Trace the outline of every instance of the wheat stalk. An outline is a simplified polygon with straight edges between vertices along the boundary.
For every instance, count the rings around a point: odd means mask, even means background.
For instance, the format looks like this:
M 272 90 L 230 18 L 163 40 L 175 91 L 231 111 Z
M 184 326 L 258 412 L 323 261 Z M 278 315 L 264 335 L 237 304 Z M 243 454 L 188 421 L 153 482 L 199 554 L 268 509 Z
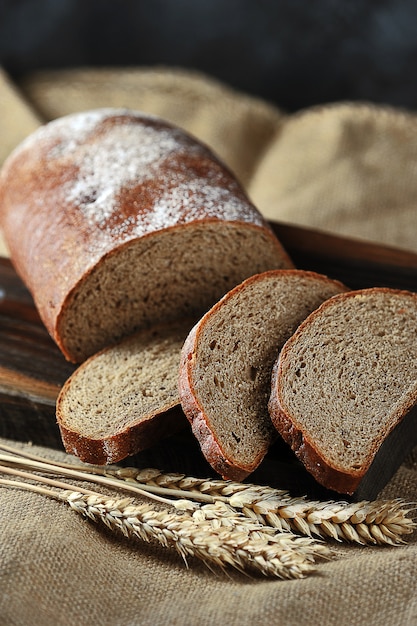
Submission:
M 241 571 L 252 570 L 268 576 L 286 579 L 301 578 L 315 571 L 315 559 L 329 557 L 332 553 L 326 546 L 305 538 L 286 533 L 279 533 L 270 528 L 265 528 L 241 515 L 223 503 L 207 505 L 189 505 L 189 501 L 178 501 L 174 503 L 177 511 L 155 510 L 148 504 L 135 504 L 131 498 L 117 499 L 87 490 L 65 489 L 61 492 L 46 489 L 35 484 L 0 478 L 0 485 L 33 491 L 67 503 L 76 512 L 96 522 L 101 522 L 114 531 L 120 531 L 127 537 L 136 537 L 147 542 L 156 541 L 165 547 L 174 547 L 186 563 L 189 557 L 198 558 L 211 568 L 214 564 L 223 569 L 229 565 Z M 2 471 L 25 478 L 29 477 L 60 489 L 67 484 L 12 468 L 2 467 Z
M 282 531 L 292 531 L 308 536 L 328 537 L 336 540 L 365 544 L 396 545 L 403 542 L 403 536 L 412 533 L 416 528 L 416 522 L 407 515 L 415 509 L 415 505 L 408 505 L 402 499 L 352 502 L 330 500 L 326 501 L 316 501 L 305 498 L 294 498 L 286 491 L 264 486 L 212 479 L 203 479 L 184 476 L 183 474 L 165 473 L 155 469 L 138 470 L 134 468 L 107 468 L 105 474 L 119 477 L 128 482 L 135 481 L 139 483 L 166 489 L 183 495 L 187 493 L 194 496 L 201 494 L 226 502 L 231 506 L 242 511 L 246 516 Z
M 239 570 L 256 570 L 264 575 L 282 578 L 301 578 L 315 570 L 314 561 L 318 558 L 329 557 L 331 553 L 325 546 L 315 543 L 305 543 L 306 538 L 296 537 L 292 534 L 271 532 L 260 525 L 252 522 L 243 516 L 237 516 L 212 505 L 202 505 L 191 515 L 185 513 L 179 514 L 162 511 L 156 511 L 147 505 L 134 505 L 128 500 L 111 500 L 84 495 L 80 497 L 71 496 L 70 506 L 92 519 L 104 521 L 111 529 L 118 528 L 127 536 L 136 536 L 146 541 L 156 540 L 165 547 L 174 546 L 187 563 L 187 557 L 197 557 L 208 565 L 214 564 L 222 568 L 229 565 Z M 208 511 L 205 507 L 212 507 Z
M 397 545 L 403 542 L 404 535 L 410 534 L 416 527 L 414 520 L 408 516 L 416 507 L 401 500 L 378 500 L 373 502 L 365 501 L 354 503 L 333 501 L 313 501 L 306 498 L 294 498 L 286 491 L 264 486 L 226 481 L 218 479 L 205 479 L 190 477 L 176 473 L 165 473 L 155 469 L 138 470 L 134 468 L 106 467 L 81 465 L 77 466 L 49 461 L 27 453 L 22 453 L 11 447 L 0 444 L 0 448 L 19 455 L 32 461 L 39 468 L 48 471 L 68 473 L 68 475 L 122 488 L 142 495 L 149 494 L 164 496 L 183 498 L 211 503 L 220 501 L 227 503 L 247 517 L 265 526 L 270 526 L 282 532 L 294 532 L 309 536 L 329 537 L 336 540 L 364 544 Z M 7 462 L 7 458 L 0 454 L 0 461 Z

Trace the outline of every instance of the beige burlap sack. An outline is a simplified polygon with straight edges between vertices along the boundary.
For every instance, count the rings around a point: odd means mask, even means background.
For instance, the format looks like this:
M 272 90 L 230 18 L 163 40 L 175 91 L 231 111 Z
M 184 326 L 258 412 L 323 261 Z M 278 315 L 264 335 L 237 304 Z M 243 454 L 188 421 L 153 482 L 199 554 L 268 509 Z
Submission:
M 0 626 L 80 626 L 98 624 L 106 626 L 210 625 L 247 626 L 271 624 L 322 626 L 412 626 L 417 623 L 417 538 L 415 533 L 401 547 L 375 547 L 335 546 L 336 558 L 320 564 L 316 574 L 301 580 L 282 581 L 232 572 L 214 573 L 193 559 L 187 569 L 177 553 L 123 537 L 84 520 L 62 503 L 37 495 L 4 488 L 0 490 Z M 4 159 L 13 146 L 41 122 L 73 111 L 104 106 L 125 106 L 161 115 L 194 133 L 212 146 L 239 176 L 257 205 L 268 217 L 417 250 L 415 206 L 416 202 L 417 126 L 414 114 L 362 105 L 340 104 L 288 116 L 268 104 L 233 91 L 204 76 L 179 70 L 76 70 L 35 74 L 15 87 L 4 74 L 0 74 L 0 159 Z M 408 458 L 380 496 L 417 502 L 417 457 L 415 453 Z M 21 424 L 16 420 L 16 439 L 25 439 Z M 65 455 L 49 449 L 40 452 L 57 458 Z
M 407 545 L 395 547 L 357 547 L 350 545 L 334 545 L 335 557 L 319 564 L 316 573 L 301 580 L 274 580 L 256 574 L 248 575 L 230 570 L 225 573 L 213 571 L 191 558 L 188 569 L 175 551 L 124 537 L 79 516 L 66 505 L 35 494 L 0 487 L 0 624 L 19 626 L 125 626 L 212 625 L 251 626 L 274 624 L 320 626 L 412 626 L 417 623 L 417 546 L 415 537 L 407 538 Z M 381 495 L 389 498 L 402 497 L 409 501 L 417 499 L 417 460 L 415 456 L 409 458 Z M 49 458 L 63 459 L 65 455 L 56 451 L 24 447 Z
M 76 110 L 106 106 L 127 106 L 160 115 L 188 130 L 210 145 L 233 170 L 245 186 L 254 202 L 268 218 L 417 251 L 417 183 L 417 116 L 413 113 L 363 104 L 341 103 L 308 110 L 289 116 L 263 101 L 236 92 L 206 77 L 188 71 L 144 70 L 75 70 L 37 74 L 22 84 L 29 103 L 45 121 Z

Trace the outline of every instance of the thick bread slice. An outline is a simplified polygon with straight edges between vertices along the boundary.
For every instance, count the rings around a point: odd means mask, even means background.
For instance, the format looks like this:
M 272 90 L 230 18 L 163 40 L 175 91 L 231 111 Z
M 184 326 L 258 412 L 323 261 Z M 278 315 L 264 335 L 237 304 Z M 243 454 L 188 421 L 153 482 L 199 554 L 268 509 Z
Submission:
M 179 384 L 182 407 L 190 422 L 206 459 L 219 474 L 228 479 L 241 480 L 259 465 L 276 435 L 268 413 L 271 371 L 278 352 L 303 319 L 329 297 L 347 290 L 341 283 L 315 273 L 298 270 L 280 270 L 266 272 L 249 278 L 231 291 L 209 311 L 191 331 L 182 350 Z
M 177 381 L 181 347 L 192 325 L 191 320 L 158 326 L 134 334 L 116 345 L 102 351 L 84 362 L 64 384 L 57 401 L 57 419 L 66 451 L 77 456 L 85 462 L 97 464 L 113 463 L 151 446 L 163 438 L 177 431 L 188 423 L 180 410 Z
M 14 265 L 31 292 L 44 324 L 66 357 L 71 361 L 80 362 L 137 329 L 187 316 L 200 316 L 231 288 L 252 274 L 269 269 L 293 266 L 291 262 L 269 226 L 251 202 L 234 176 L 208 148 L 186 133 L 161 119 L 138 112 L 115 109 L 100 109 L 66 116 L 43 126 L 24 141 L 7 160 L 0 175 L 0 221 Z
M 272 420 L 281 435 L 290 445 L 312 475 L 324 486 L 342 493 L 352 494 L 355 490 L 360 497 L 374 497 L 388 480 L 412 446 L 417 443 L 417 415 L 410 412 L 417 401 L 417 294 L 382 288 L 370 288 L 337 296 L 326 302 L 307 318 L 285 345 L 274 367 L 272 390 L 269 407 Z

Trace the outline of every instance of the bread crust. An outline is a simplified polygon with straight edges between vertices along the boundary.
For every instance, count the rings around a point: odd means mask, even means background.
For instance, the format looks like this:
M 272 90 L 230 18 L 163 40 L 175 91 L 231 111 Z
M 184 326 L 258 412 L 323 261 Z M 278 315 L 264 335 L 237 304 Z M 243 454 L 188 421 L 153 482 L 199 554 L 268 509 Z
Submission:
M 124 430 L 102 439 L 87 437 L 75 431 L 68 429 L 59 422 L 59 428 L 63 444 L 67 453 L 74 455 L 84 462 L 99 465 L 116 463 L 132 455 L 152 447 L 163 439 L 180 431 L 186 426 L 187 422 L 178 404 L 161 407 L 161 412 L 149 414 L 146 419 L 142 419 L 140 423 L 132 424 Z
M 210 464 L 223 478 L 240 481 L 253 472 L 259 465 L 268 451 L 269 447 L 265 445 L 265 449 L 261 451 L 251 465 L 245 466 L 239 465 L 232 459 L 227 458 L 214 432 L 210 428 L 208 418 L 199 403 L 193 380 L 193 370 L 197 345 L 205 322 L 216 313 L 226 299 L 232 298 L 249 285 L 259 279 L 259 275 L 250 277 L 234 288 L 212 307 L 194 327 L 189 334 L 184 344 L 181 355 L 179 379 L 179 390 L 182 406 L 185 414 L 190 422 L 192 430 L 198 441 L 205 457 Z M 292 269 L 282 270 L 286 275 L 320 276 L 316 272 Z M 335 285 L 339 286 L 343 292 L 349 289 L 340 282 L 320 275 L 321 279 L 326 280 Z M 272 270 L 261 273 L 263 277 L 273 276 L 277 270 Z M 277 435 L 271 430 L 271 437 L 270 444 L 272 444 Z
M 181 355 L 179 378 L 179 391 L 183 410 L 190 423 L 192 431 L 198 442 L 205 458 L 214 470 L 224 478 L 237 481 L 241 481 L 255 469 L 258 463 L 251 467 L 241 467 L 227 459 L 214 433 L 209 427 L 205 414 L 198 402 L 192 380 L 192 370 L 195 348 L 198 341 L 198 324 L 193 327 L 184 343 Z
M 281 400 L 282 387 L 279 386 L 280 373 L 284 359 L 299 336 L 312 320 L 320 316 L 323 310 L 330 306 L 335 299 L 341 301 L 363 294 L 365 290 L 369 295 L 373 292 L 414 296 L 417 301 L 417 294 L 403 290 L 381 287 L 375 287 L 364 290 L 356 290 L 334 296 L 326 301 L 303 322 L 284 346 L 274 365 L 271 380 L 271 394 L 268 407 L 271 419 L 278 432 L 290 446 L 296 455 L 311 474 L 322 486 L 340 493 L 351 495 L 358 491 L 363 480 L 371 466 L 382 444 L 417 403 L 417 397 L 411 398 L 409 403 L 397 414 L 397 420 L 385 437 L 375 444 L 369 451 L 366 462 L 357 470 L 346 471 L 327 461 L 317 449 L 316 444 L 299 429 L 289 414 L 283 407 Z
M 263 232 L 284 262 L 284 267 L 293 265 L 269 226 L 252 204 L 228 168 L 204 145 L 186 133 L 159 118 L 127 110 L 104 109 L 67 116 L 42 127 L 21 144 L 7 159 L 0 176 L 0 221 L 16 270 L 29 289 L 45 326 L 66 357 L 75 362 L 81 360 L 64 344 L 62 328 L 69 309 L 86 277 L 124 247 L 158 235 L 161 231 L 169 232 L 198 223 L 234 221 Z M 207 203 L 192 205 L 177 200 L 171 213 L 153 209 L 162 194 L 171 194 L 179 179 L 187 187 L 190 199 L 198 185 L 210 181 L 236 201 L 226 214 L 221 202 L 212 202 L 211 212 L 207 210 Z M 104 173 L 112 171 L 113 158 L 117 175 L 113 188 L 104 175 L 96 181 L 92 153 L 100 160 L 100 150 L 106 151 Z M 137 157 L 133 138 L 137 132 L 139 143 L 143 131 L 150 145 Z M 124 150 L 125 142 L 132 153 L 133 164 L 128 161 Z M 131 166 L 130 179 L 118 161 L 118 157 L 128 170 Z M 85 182 L 84 169 L 93 182 Z

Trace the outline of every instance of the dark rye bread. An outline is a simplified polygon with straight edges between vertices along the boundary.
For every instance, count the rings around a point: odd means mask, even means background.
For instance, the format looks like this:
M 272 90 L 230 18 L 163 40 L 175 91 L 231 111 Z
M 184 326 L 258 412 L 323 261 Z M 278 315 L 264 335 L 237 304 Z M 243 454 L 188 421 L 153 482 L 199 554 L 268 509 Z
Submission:
M 67 452 L 76 455 L 85 462 L 97 464 L 114 463 L 149 447 L 188 424 L 179 406 L 178 373 L 181 347 L 192 325 L 191 321 L 186 321 L 157 326 L 133 334 L 119 343 L 102 351 L 85 361 L 64 384 L 57 401 L 56 413 L 63 443 Z
M 271 268 L 292 267 L 292 263 L 266 222 L 250 201 L 233 175 L 205 146 L 183 131 L 158 118 L 129 110 L 101 109 L 66 116 L 43 126 L 24 141 L 7 159 L 0 176 L 0 222 L 16 269 L 30 290 L 45 325 L 68 360 L 79 362 L 136 329 L 186 316 L 201 315 L 231 288 L 252 274 Z
M 327 301 L 307 318 L 285 345 L 274 367 L 271 397 L 269 407 L 272 420 L 281 436 L 287 441 L 311 474 L 325 487 L 346 494 L 356 493 L 359 497 L 373 498 L 386 483 L 412 446 L 417 443 L 417 414 L 411 410 L 417 401 L 417 294 L 381 288 L 371 288 L 337 296 Z
M 181 404 L 206 459 L 222 477 L 239 481 L 249 474 L 260 464 L 276 434 L 268 414 L 268 404 L 272 366 L 281 347 L 304 319 L 326 299 L 347 289 L 340 283 L 315 273 L 298 270 L 279 270 L 262 273 L 248 279 L 233 289 L 202 318 L 189 334 L 182 350 L 179 383 Z

